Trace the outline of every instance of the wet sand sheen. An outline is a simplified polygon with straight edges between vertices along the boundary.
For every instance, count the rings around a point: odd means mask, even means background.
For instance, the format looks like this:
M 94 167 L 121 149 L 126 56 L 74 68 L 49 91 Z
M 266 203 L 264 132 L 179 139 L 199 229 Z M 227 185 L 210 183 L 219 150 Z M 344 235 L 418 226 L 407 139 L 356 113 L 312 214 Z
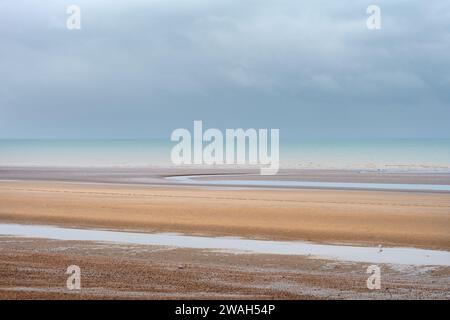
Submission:
M 244 255 L 225 252 L 144 245 L 114 244 L 102 242 L 48 240 L 35 238 L 1 237 L 0 264 L 0 299 L 115 299 L 119 298 L 138 299 L 352 299 L 450 299 L 450 267 L 426 266 L 382 265 L 382 290 L 367 290 L 367 275 L 366 271 L 369 264 L 310 259 L 304 256 L 253 254 Z M 82 267 L 82 290 L 78 292 L 66 290 L 67 275 L 66 268 L 74 263 Z
M 302 181 L 280 180 L 273 179 L 271 180 L 252 180 L 246 179 L 246 175 L 225 176 L 217 175 L 208 176 L 202 175 L 199 176 L 191 175 L 189 176 L 177 176 L 167 177 L 166 179 L 170 181 L 195 185 L 222 186 L 228 186 L 240 188 L 289 188 L 312 188 L 335 189 L 366 190 L 382 190 L 405 191 L 435 191 L 450 192 L 450 185 L 433 184 L 391 183 L 335 182 L 311 181 Z M 204 178 L 213 177 L 214 180 L 197 179 L 200 178 Z M 238 177 L 240 179 L 227 179 L 225 178 L 234 178 Z
M 449 193 L 342 190 L 291 190 L 276 188 L 269 190 L 214 190 L 215 186 L 173 185 L 158 171 L 150 183 L 142 171 L 69 171 L 74 176 L 68 176 L 68 171 L 34 170 L 36 175 L 29 176 L 28 170 L 23 176 L 7 175 L 9 179 L 52 180 L 72 181 L 71 183 L 48 181 L 0 181 L 0 220 L 11 233 L 10 223 L 26 224 L 34 228 L 52 224 L 51 233 L 62 231 L 63 240 L 0 235 L 0 298 L 80 298 L 197 298 L 318 299 L 391 298 L 403 299 L 418 298 L 449 299 L 450 200 Z M 422 183 L 448 184 L 448 176 L 425 175 L 419 179 L 395 175 L 362 175 L 353 172 L 346 182 Z M 77 295 L 65 290 L 67 265 L 75 264 L 82 266 L 84 274 L 82 295 Z M 383 281 L 382 290 L 369 291 L 366 286 L 368 264 L 378 264 L 382 267 Z M 315 171 L 308 176 L 317 181 L 336 181 L 336 174 L 331 172 L 320 178 Z M 135 179 L 143 179 L 145 185 L 133 185 Z M 348 262 L 353 259 L 375 262 Z M 5 176 L 7 171 L 0 171 L 0 177 Z M 392 265 L 393 261 L 407 264 Z
M 312 243 L 253 240 L 234 238 L 225 238 L 199 237 L 175 234 L 169 234 L 157 233 L 153 234 L 81 229 L 63 228 L 51 226 L 10 224 L 0 224 L 0 235 L 38 238 L 73 241 L 89 241 L 123 243 L 128 244 L 167 246 L 182 248 L 197 249 L 224 250 L 239 253 L 271 254 L 280 255 L 300 255 L 312 258 L 357 262 L 400 264 L 419 266 L 427 265 L 434 266 L 450 266 L 450 252 L 445 251 L 427 250 L 411 248 L 381 248 L 316 244 Z

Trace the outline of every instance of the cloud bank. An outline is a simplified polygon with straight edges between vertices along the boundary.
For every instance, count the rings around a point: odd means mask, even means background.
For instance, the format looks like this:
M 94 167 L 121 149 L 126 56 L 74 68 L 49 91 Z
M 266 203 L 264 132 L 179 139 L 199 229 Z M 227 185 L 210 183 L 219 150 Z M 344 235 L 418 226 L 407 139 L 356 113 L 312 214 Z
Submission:
M 351 0 L 337 1 L 201 0 L 59 1 L 5 0 L 0 5 L 0 138 L 127 138 L 168 137 L 173 129 L 188 126 L 195 120 L 203 120 L 206 126 L 221 128 L 280 128 L 281 137 L 305 138 L 340 137 L 354 138 L 367 137 L 450 137 L 450 2 L 445 0 L 427 1 L 369 1 Z M 381 8 L 382 30 L 367 30 L 366 25 L 366 7 L 375 3 Z M 81 7 L 81 30 L 66 30 L 66 7 L 72 3 Z

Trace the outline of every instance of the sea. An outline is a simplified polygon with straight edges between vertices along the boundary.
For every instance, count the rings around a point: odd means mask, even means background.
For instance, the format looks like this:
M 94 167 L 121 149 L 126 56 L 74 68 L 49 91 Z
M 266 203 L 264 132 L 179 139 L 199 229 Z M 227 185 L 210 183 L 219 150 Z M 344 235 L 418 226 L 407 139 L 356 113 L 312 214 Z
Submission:
M 450 139 L 323 139 L 297 140 L 280 140 L 280 168 L 295 169 L 343 169 L 397 171 L 438 172 L 450 172 Z M 171 150 L 176 143 L 166 139 L 105 140 L 72 140 L 54 139 L 50 140 L 34 139 L 0 139 L 0 167 L 155 167 L 170 167 L 174 166 L 170 159 Z

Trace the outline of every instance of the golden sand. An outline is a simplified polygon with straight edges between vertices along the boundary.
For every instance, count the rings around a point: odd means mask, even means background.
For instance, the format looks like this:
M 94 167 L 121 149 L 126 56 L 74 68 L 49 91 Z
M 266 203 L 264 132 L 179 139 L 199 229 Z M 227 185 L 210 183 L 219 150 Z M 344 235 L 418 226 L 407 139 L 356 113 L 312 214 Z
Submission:
M 86 227 L 94 227 L 148 231 L 166 231 L 202 235 L 236 236 L 280 240 L 305 240 L 330 243 L 337 242 L 376 245 L 411 246 L 450 250 L 450 198 L 449 194 L 408 192 L 316 190 L 211 190 L 204 188 L 180 187 L 159 187 L 51 182 L 35 182 L 1 181 L 0 186 L 0 222 L 14 222 Z

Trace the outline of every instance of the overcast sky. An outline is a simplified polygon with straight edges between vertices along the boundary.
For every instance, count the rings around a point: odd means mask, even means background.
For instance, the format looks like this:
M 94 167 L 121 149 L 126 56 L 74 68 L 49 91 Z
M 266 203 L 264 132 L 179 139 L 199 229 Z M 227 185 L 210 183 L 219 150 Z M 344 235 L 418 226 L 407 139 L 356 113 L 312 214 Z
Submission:
M 0 138 L 126 138 L 169 137 L 173 129 L 183 127 L 192 128 L 192 120 L 203 120 L 206 127 L 231 128 L 280 128 L 280 137 L 316 138 L 339 137 L 402 137 L 450 137 L 450 1 L 446 0 L 370 0 L 311 1 L 289 0 L 124 0 L 120 1 L 90 0 L 0 0 Z M 66 25 L 66 9 L 71 3 L 81 7 L 81 30 L 67 30 Z M 368 30 L 366 7 L 375 3 L 381 7 L 381 30 Z

